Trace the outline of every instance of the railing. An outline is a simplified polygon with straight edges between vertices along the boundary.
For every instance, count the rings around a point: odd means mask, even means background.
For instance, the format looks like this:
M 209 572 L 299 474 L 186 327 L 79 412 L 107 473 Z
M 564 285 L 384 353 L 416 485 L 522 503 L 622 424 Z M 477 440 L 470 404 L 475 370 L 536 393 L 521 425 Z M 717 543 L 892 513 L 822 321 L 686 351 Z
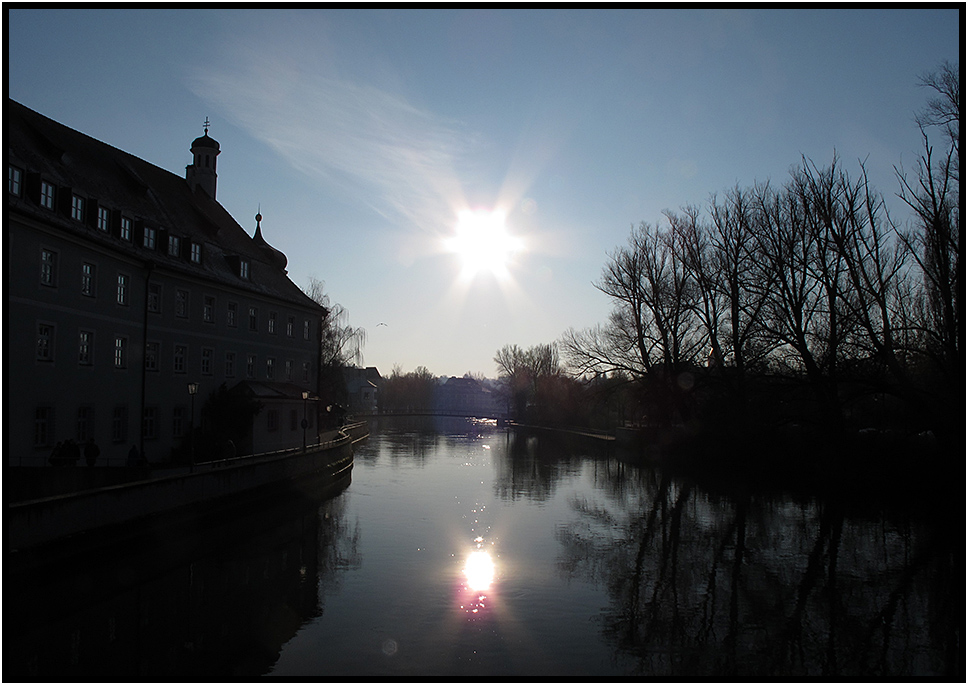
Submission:
M 309 444 L 304 448 L 300 446 L 278 450 L 237 456 L 224 459 L 218 459 L 194 463 L 195 468 L 203 467 L 218 468 L 229 464 L 233 465 L 244 462 L 263 461 L 305 453 L 329 450 L 343 445 L 352 443 L 356 440 L 351 434 L 351 430 L 364 426 L 366 422 L 358 422 L 351 424 L 347 424 L 335 432 L 339 437 L 329 440 Z

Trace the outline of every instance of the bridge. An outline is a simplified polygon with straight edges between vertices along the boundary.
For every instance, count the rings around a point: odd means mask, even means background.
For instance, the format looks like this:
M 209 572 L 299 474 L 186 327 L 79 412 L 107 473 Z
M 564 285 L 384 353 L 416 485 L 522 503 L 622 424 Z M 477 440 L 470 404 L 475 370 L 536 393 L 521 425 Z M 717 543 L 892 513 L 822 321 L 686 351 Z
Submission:
M 477 419 L 496 420 L 500 426 L 508 421 L 507 414 L 489 413 L 460 412 L 450 411 L 445 411 L 423 412 L 413 411 L 411 412 L 375 413 L 352 413 L 351 416 L 362 419 L 371 418 L 408 417 L 425 417 L 458 418 Z

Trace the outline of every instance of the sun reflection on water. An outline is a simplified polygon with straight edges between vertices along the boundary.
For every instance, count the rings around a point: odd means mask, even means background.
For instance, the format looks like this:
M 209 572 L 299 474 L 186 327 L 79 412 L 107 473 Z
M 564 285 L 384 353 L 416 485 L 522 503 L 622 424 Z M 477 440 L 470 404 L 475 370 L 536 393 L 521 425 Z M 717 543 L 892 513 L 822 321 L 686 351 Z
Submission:
M 495 578 L 496 567 L 490 552 L 483 548 L 483 538 L 479 537 L 474 540 L 478 547 L 467 555 L 462 572 L 464 579 L 461 584 L 460 597 L 460 608 L 466 613 L 472 616 L 478 616 L 490 606 L 490 595 Z
M 477 591 L 483 591 L 489 589 L 494 577 L 494 564 L 489 552 L 480 549 L 471 553 L 466 560 L 463 572 L 466 578 L 467 585 L 469 589 Z

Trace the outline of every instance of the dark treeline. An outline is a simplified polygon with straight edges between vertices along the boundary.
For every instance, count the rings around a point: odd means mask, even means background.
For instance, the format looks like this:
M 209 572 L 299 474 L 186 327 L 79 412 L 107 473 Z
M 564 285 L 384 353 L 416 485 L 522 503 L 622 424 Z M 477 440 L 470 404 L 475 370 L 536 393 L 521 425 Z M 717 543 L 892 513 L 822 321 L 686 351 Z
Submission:
M 964 326 L 963 237 L 960 230 L 961 97 L 958 69 L 947 64 L 921 81 L 934 95 L 917 119 L 925 146 L 912 174 L 896 168 L 898 195 L 911 211 L 911 219 L 902 224 L 889 214 L 883 196 L 871 186 L 863 162 L 853 175 L 836 156 L 825 167 L 803 158 L 784 185 L 766 183 L 734 188 L 699 205 L 666 212 L 662 223 L 633 226 L 627 244 L 612 252 L 596 285 L 615 305 L 607 322 L 590 329 L 567 331 L 554 349 L 554 364 L 529 374 L 527 363 L 506 363 L 507 347 L 494 359 L 511 386 L 518 414 L 579 414 L 580 396 L 617 396 L 612 412 L 654 426 L 690 425 L 734 432 L 793 424 L 834 437 L 863 429 L 892 427 L 913 434 L 931 430 L 942 442 L 962 440 L 964 424 Z M 562 387 L 556 361 L 559 348 L 573 378 L 583 378 L 582 392 Z M 944 134 L 940 153 L 931 136 Z M 541 407 L 543 387 L 552 406 Z
M 390 376 L 383 381 L 378 397 L 380 411 L 386 413 L 431 413 L 434 409 L 435 390 L 438 384 L 438 378 L 423 366 L 419 366 L 413 371 L 404 373 L 399 366 L 395 366 Z

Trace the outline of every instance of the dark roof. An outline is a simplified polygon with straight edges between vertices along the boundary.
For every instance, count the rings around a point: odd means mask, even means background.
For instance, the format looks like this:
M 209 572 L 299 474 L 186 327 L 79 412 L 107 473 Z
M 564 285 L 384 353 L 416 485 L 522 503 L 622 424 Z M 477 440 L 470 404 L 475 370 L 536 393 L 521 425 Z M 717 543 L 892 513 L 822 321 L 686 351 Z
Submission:
M 238 383 L 233 387 L 233 391 L 240 390 L 244 390 L 254 397 L 261 399 L 297 399 L 302 400 L 302 392 L 306 389 L 291 382 L 271 381 L 263 381 L 245 380 Z M 310 400 L 319 399 L 310 393 Z
M 219 143 L 215 140 L 208 136 L 207 130 L 203 136 L 195 139 L 191 145 L 191 149 L 198 147 L 208 147 L 216 150 L 220 149 Z
M 481 389 L 481 384 L 476 379 L 470 378 L 452 376 L 444 382 L 444 386 L 449 386 L 453 388 L 460 386 L 464 386 L 465 388 L 476 389 Z
M 202 264 L 168 256 L 163 245 L 152 251 L 73 220 L 67 214 L 44 209 L 25 192 L 21 198 L 6 192 L 8 211 L 31 217 L 142 260 L 154 262 L 157 267 L 181 271 L 243 290 L 277 298 L 322 312 L 323 308 L 302 292 L 288 277 L 278 256 L 266 250 L 264 241 L 255 242 L 221 205 L 201 190 L 193 191 L 184 178 L 54 121 L 8 98 L 4 114 L 4 144 L 8 162 L 23 167 L 27 174 L 38 173 L 45 180 L 95 201 L 100 206 L 121 212 L 132 219 L 203 245 Z M 240 258 L 250 261 L 250 279 L 240 279 L 234 266 Z

